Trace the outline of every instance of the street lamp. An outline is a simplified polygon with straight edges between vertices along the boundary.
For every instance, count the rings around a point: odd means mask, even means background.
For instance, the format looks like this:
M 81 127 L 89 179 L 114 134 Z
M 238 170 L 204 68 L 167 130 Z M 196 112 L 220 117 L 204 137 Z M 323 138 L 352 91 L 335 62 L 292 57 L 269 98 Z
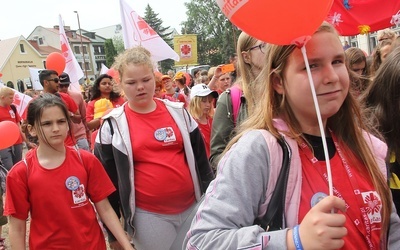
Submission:
M 78 11 L 75 11 L 73 12 L 77 14 L 78 26 L 80 34 L 80 39 L 81 47 L 83 62 L 83 67 L 85 71 L 86 81 L 87 84 L 89 81 L 88 75 L 87 72 L 86 64 L 85 59 L 85 55 L 83 47 L 82 37 L 82 33 L 80 25 L 80 21 Z

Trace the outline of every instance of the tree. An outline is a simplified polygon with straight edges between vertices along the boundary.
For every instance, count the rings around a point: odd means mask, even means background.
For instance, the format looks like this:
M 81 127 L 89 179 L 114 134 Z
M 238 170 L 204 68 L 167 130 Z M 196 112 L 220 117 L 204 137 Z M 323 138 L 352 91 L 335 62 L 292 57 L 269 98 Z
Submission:
M 114 47 L 116 51 L 117 55 L 123 52 L 124 52 L 125 49 L 123 40 L 122 36 L 114 36 L 112 40 L 113 42 Z
M 111 67 L 114 62 L 115 58 L 115 57 L 117 54 L 117 53 L 114 46 L 113 41 L 112 39 L 106 39 L 105 42 L 105 49 L 106 61 L 106 65 L 109 69 Z
M 230 55 L 236 52 L 236 42 L 239 32 L 239 31 L 224 15 L 214 0 L 192 0 L 189 2 L 185 3 L 187 10 L 187 21 L 182 23 L 183 25 L 182 34 L 197 34 L 198 54 L 198 60 L 199 64 L 208 64 L 213 66 L 225 63 L 227 63 Z
M 150 6 L 149 4 L 146 6 L 144 19 L 149 26 L 172 48 L 173 48 L 173 38 L 172 36 L 173 32 L 168 32 L 170 28 L 169 26 L 167 27 L 163 27 L 162 24 L 163 22 L 153 10 Z M 173 69 L 174 63 L 175 62 L 171 59 L 167 59 L 160 62 L 162 72 L 166 72 L 170 69 Z

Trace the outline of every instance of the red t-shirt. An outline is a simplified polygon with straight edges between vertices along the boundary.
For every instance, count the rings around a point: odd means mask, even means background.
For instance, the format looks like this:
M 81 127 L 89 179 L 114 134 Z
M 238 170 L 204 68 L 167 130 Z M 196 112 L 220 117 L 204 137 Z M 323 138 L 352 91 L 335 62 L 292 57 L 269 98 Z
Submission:
M 211 133 L 211 129 L 213 120 L 210 116 L 207 123 L 208 124 L 202 124 L 198 121 L 197 121 L 199 129 L 203 137 L 204 142 L 206 150 L 207 157 L 209 158 L 210 156 L 210 145 Z
M 94 105 L 97 100 L 101 99 L 102 98 L 99 98 L 92 100 L 88 102 L 86 109 L 86 121 L 89 122 L 93 120 L 94 118 Z M 112 103 L 114 108 L 122 106 L 125 102 L 124 98 L 120 97 L 115 100 L 110 102 Z
M 360 162 L 356 160 L 356 157 L 346 157 L 346 161 L 352 160 L 349 163 L 354 179 L 358 184 L 358 189 L 354 190 L 339 154 L 338 151 L 330 161 L 332 173 L 333 185 L 342 196 L 348 206 L 346 214 L 346 221 L 345 226 L 348 231 L 348 235 L 344 238 L 345 244 L 342 249 L 369 249 L 364 235 L 366 235 L 366 227 L 360 210 L 360 206 L 365 209 L 371 229 L 372 242 L 377 250 L 380 248 L 381 216 L 381 210 L 382 206 L 381 201 L 374 188 L 371 179 L 366 175 L 357 170 L 363 167 Z M 302 166 L 302 187 L 301 200 L 299 214 L 299 221 L 300 223 L 311 208 L 312 200 L 317 198 L 322 193 L 329 195 L 328 184 L 318 171 L 316 166 L 311 163 L 299 147 Z M 319 161 L 320 163 L 318 167 L 322 168 L 322 172 L 326 173 L 326 163 Z M 362 232 L 356 226 L 352 218 L 357 221 L 356 223 L 360 225 Z M 355 216 L 350 218 L 349 211 L 354 212 Z M 359 199 L 363 200 L 363 204 L 360 205 Z
M 106 249 L 105 239 L 97 220 L 95 211 L 90 201 L 95 203 L 101 201 L 115 191 L 114 187 L 103 167 L 96 157 L 87 151 L 80 150 L 81 160 L 74 148 L 66 147 L 66 158 L 60 166 L 54 169 L 46 169 L 39 165 L 36 148 L 27 153 L 26 160 L 28 168 L 22 160 L 12 168 L 7 177 L 7 188 L 4 215 L 12 216 L 21 220 L 27 220 L 29 212 L 31 217 L 29 244 L 30 249 Z M 80 183 L 79 188 L 74 191 L 68 190 L 66 184 L 69 177 L 76 177 Z
M 186 100 L 184 95 L 183 95 L 179 93 L 169 94 L 170 93 L 165 93 L 164 98 L 162 99 L 167 99 L 174 102 L 180 102 L 184 103 L 184 106 L 186 109 L 187 105 Z
M 133 111 L 126 104 L 125 111 L 128 123 L 134 162 L 134 176 L 136 204 L 139 208 L 156 213 L 167 214 L 177 214 L 183 212 L 192 205 L 195 200 L 193 183 L 185 154 L 181 132 L 162 101 L 155 100 L 157 105 L 156 110 L 147 114 L 140 114 Z
M 78 107 L 74 101 L 68 94 L 60 92 L 58 92 L 58 93 L 65 104 L 68 110 L 69 111 L 75 114 L 78 109 Z M 76 143 L 73 134 L 74 134 L 72 130 L 73 129 L 72 126 L 70 131 L 69 131 L 68 135 L 65 140 L 65 145 L 70 146 L 74 146 Z
M 0 122 L 3 121 L 11 121 L 17 124 L 19 128 L 19 124 L 21 120 L 21 119 L 18 113 L 15 113 L 13 109 L 9 106 L 6 107 L 0 106 Z M 20 144 L 23 142 L 22 135 L 20 135 L 20 136 L 16 142 L 15 141 L 15 146 L 16 144 Z

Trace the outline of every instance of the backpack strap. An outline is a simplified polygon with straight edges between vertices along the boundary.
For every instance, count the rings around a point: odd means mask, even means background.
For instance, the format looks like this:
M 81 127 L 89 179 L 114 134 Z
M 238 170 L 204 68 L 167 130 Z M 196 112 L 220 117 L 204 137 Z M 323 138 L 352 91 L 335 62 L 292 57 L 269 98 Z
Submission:
M 13 111 L 14 111 L 15 115 L 17 115 L 18 114 L 16 106 L 13 104 L 10 105 L 10 106 Z
M 104 119 L 102 125 L 101 123 L 101 127 L 98 129 L 98 133 L 100 134 L 98 134 L 101 146 L 103 148 L 102 140 L 101 129 L 104 124 L 104 123 L 106 120 L 109 126 L 110 130 L 111 137 L 112 135 L 113 137 L 114 131 L 112 124 L 111 119 L 109 116 L 108 118 Z
M 282 166 L 277 180 L 275 188 L 273 192 L 265 214 L 261 219 L 257 218 L 253 223 L 258 225 L 267 231 L 271 231 L 278 230 L 282 229 L 285 220 L 284 216 L 285 208 L 285 201 L 287 184 L 289 173 L 291 157 L 291 150 L 288 144 L 285 139 L 282 137 L 277 139 L 277 141 L 281 147 L 283 152 L 282 162 Z
M 231 101 L 232 105 L 233 115 L 232 113 L 234 125 L 236 127 L 238 117 L 241 101 L 241 96 L 242 92 L 238 85 L 236 84 L 230 88 Z

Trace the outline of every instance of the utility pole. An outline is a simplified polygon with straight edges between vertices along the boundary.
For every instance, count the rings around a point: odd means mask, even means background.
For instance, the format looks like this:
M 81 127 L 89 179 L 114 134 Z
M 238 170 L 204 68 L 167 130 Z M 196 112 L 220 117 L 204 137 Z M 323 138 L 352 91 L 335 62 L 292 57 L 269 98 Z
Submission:
M 78 11 L 75 11 L 73 12 L 77 14 L 78 26 L 80 34 L 81 51 L 82 52 L 83 64 L 83 68 L 85 72 L 86 80 L 86 84 L 90 83 L 89 82 L 89 81 L 86 65 L 85 57 L 85 53 L 83 48 L 82 35 L 82 31 L 80 25 L 80 21 Z

